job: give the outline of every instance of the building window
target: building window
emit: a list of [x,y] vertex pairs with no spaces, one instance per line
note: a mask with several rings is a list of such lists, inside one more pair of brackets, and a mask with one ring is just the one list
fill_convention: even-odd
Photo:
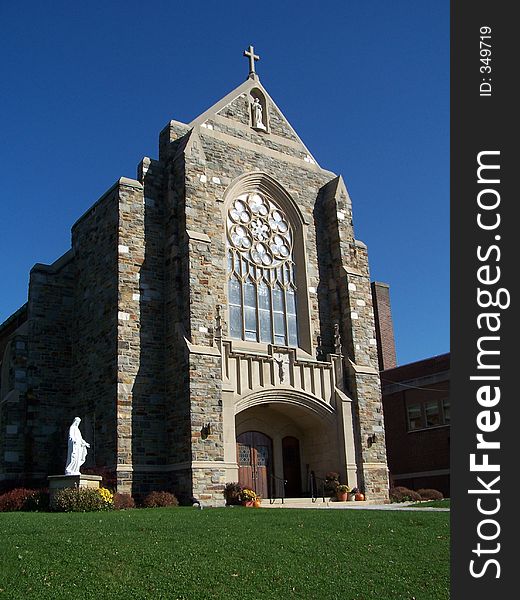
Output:
[[408,426],[409,430],[413,430],[423,428],[423,422],[421,405],[416,403],[407,405],[408,422]]
[[241,194],[232,202],[227,214],[229,328],[230,338],[296,347],[298,344],[296,291],[293,256],[293,235],[291,226],[284,212],[269,199],[259,192]]
[[445,424],[450,424],[450,400],[449,398],[445,398],[442,403],[443,407],[443,411],[444,421]]
[[408,431],[437,427],[450,424],[450,403],[448,397],[440,400],[432,399],[421,401],[408,402],[406,406],[408,427]]

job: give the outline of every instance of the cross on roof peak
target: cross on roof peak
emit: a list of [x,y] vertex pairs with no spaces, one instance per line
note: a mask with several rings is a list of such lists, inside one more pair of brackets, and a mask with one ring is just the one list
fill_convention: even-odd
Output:
[[248,49],[249,50],[244,50],[243,55],[244,56],[249,58],[249,77],[254,79],[258,77],[255,71],[255,61],[260,60],[260,56],[254,54],[254,48],[251,44]]

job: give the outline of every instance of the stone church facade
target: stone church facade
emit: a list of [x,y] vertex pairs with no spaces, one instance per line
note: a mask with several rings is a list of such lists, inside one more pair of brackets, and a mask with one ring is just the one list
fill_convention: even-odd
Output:
[[36,264],[30,274],[28,303],[0,326],[0,481],[4,486],[45,481],[46,475],[63,473],[68,425],[80,415],[83,437],[92,444],[85,466],[110,472],[119,490],[139,495],[151,489],[169,489],[182,497],[195,496],[210,504],[221,504],[224,483],[236,480],[255,487],[264,496],[284,478],[289,496],[308,493],[310,473],[339,472],[342,480],[362,488],[370,501],[387,497],[388,481],[377,347],[366,245],[354,237],[351,200],[341,177],[319,166],[259,81],[253,64],[247,80],[191,123],[170,122],[160,134],[158,159],[143,158],[136,179],[121,178],[72,226],[72,248],[52,265]]

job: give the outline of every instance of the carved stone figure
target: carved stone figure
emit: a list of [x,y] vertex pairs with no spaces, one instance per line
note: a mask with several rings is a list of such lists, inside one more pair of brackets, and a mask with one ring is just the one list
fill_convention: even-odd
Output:
[[274,353],[273,358],[274,362],[278,365],[279,372],[280,384],[284,382],[288,374],[289,358],[287,354],[281,353]]
[[257,129],[266,130],[266,128],[263,122],[263,109],[259,99],[255,97],[252,106],[252,124],[253,128]]
[[335,324],[334,327],[334,342],[335,354],[340,355],[342,354],[342,343],[340,333],[339,324]]
[[80,474],[80,468],[85,462],[87,454],[87,448],[90,448],[90,444],[83,440],[81,433],[79,429],[80,418],[76,417],[69,429],[68,440],[68,451],[65,472],[66,475],[76,475]]

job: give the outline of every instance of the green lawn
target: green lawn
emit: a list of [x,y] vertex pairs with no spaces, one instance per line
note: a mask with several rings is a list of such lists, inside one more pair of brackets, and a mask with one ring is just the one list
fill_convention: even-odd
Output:
[[307,598],[314,600],[440,600],[449,598],[449,513],[353,510],[255,509],[235,508],[198,510],[193,508],[147,509],[98,513],[0,513],[0,599],[56,599],[65,598],[202,600]]
[[423,508],[427,507],[440,508],[450,508],[450,499],[436,500],[432,501],[417,503],[419,504],[410,505],[409,508]]

